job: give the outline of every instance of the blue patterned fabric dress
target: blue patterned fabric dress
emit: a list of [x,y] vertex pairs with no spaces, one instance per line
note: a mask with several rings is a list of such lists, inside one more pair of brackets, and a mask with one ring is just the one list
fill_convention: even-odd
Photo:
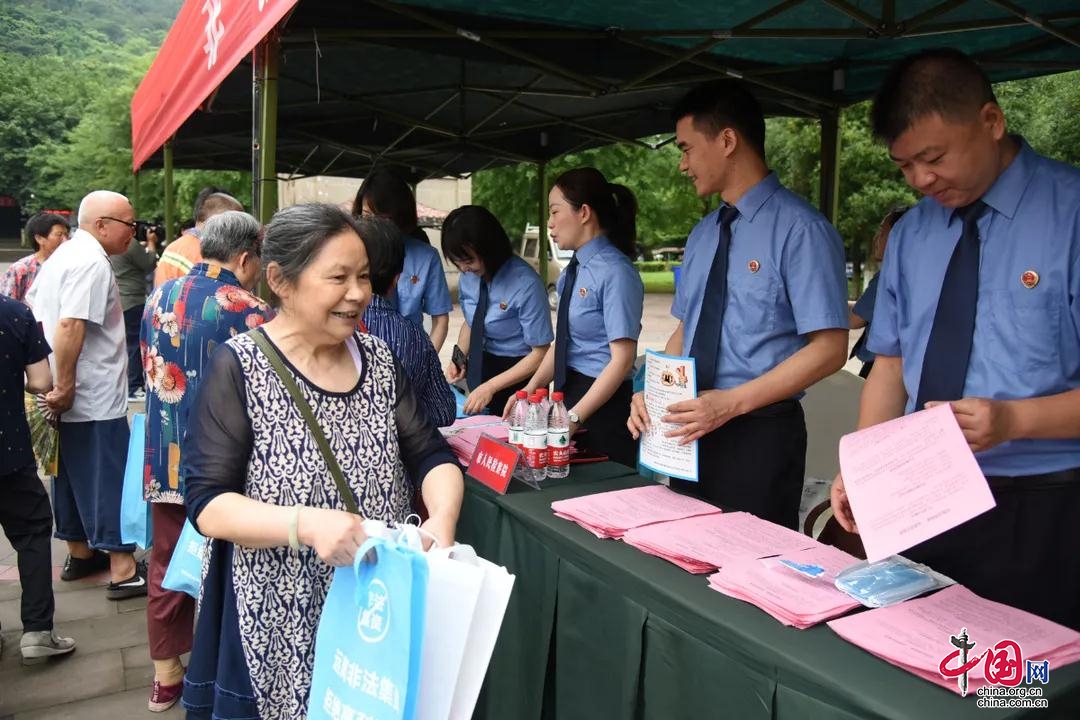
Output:
[[[314,654],[314,639],[333,571],[311,548],[251,548],[214,540],[205,562],[203,587],[193,650],[182,697],[190,718],[285,720],[306,717]],[[188,515],[195,523],[204,506],[220,494],[234,491],[268,504],[344,509],[343,501],[314,439],[282,382],[251,338],[244,334],[229,341],[214,355],[199,391],[183,450]],[[348,393],[320,390],[286,361],[287,367],[311,407],[365,518],[401,522],[412,512],[414,492],[406,480],[406,467],[411,477],[422,478],[436,465],[455,462],[447,444],[423,414],[401,367],[383,342],[369,335],[357,335],[350,341],[359,372],[358,384]]]

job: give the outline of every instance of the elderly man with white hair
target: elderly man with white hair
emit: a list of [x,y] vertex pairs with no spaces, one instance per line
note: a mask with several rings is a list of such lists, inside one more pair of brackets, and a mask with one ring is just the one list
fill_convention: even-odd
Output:
[[123,314],[119,291],[108,257],[126,251],[135,229],[133,208],[125,196],[109,191],[94,191],[81,201],[76,232],[43,264],[27,298],[53,350],[51,361],[55,388],[45,397],[51,409],[60,416],[60,453],[52,496],[57,538],[66,541],[70,552],[60,577],[64,580],[75,580],[108,568],[112,578],[106,589],[107,598],[117,600],[147,594],[146,568],[134,560],[134,545],[121,543],[120,520],[121,495],[129,435],[127,415],[127,360]]

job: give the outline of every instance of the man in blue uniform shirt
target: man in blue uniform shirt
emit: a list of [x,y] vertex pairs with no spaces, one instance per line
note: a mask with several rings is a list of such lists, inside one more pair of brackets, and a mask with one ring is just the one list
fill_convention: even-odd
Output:
[[[841,368],[846,357],[848,328],[843,246],[838,234],[821,213],[781,185],[764,160],[765,117],[754,96],[738,81],[718,81],[693,89],[675,108],[677,142],[682,154],[679,168],[691,178],[700,197],[719,193],[723,204],[695,227],[688,239],[681,280],[671,310],[679,323],[666,345],[666,352],[695,357],[699,398],[670,405],[663,421],[682,425],[670,434],[687,442],[699,439],[699,467],[706,468],[697,484],[672,480],[672,486],[735,510],[743,510],[794,529],[797,524],[805,465],[806,427],[799,399],[807,387]],[[637,438],[650,421],[640,392],[633,399],[629,427]]]
[[[1080,272],[1080,170],[1037,155],[1021,137],[1007,135],[1005,119],[986,76],[971,59],[953,50],[932,50],[904,59],[891,70],[875,98],[872,116],[874,134],[884,141],[907,182],[926,197],[894,227],[886,252],[868,346],[878,357],[862,393],[860,429],[948,400],[998,503],[992,510],[905,553],[956,579],[978,594],[1080,629],[1080,562],[1076,555],[1080,510]],[[840,476],[831,490],[833,509],[844,528],[856,529]]]

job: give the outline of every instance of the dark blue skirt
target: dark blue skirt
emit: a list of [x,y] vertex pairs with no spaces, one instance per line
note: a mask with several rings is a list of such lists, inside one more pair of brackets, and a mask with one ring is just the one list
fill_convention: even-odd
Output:
[[193,648],[185,678],[182,699],[189,720],[258,720],[259,714],[241,642],[232,573],[233,544],[220,540],[211,540],[212,554],[207,574],[203,581],[202,599],[195,631]]

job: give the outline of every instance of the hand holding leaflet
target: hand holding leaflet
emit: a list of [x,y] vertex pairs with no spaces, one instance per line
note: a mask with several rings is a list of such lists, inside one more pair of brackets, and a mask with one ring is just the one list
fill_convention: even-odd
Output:
[[662,474],[694,482],[698,481],[698,441],[680,445],[680,438],[668,438],[667,433],[679,426],[660,421],[668,412],[667,408],[675,403],[696,398],[696,367],[694,358],[668,355],[650,350],[646,352],[644,401],[651,422],[649,429],[641,435],[639,460],[642,466]]
[[944,404],[846,435],[840,440],[839,459],[846,492],[870,562],[897,554],[946,531],[994,507],[995,503],[987,483],[948,404]]

